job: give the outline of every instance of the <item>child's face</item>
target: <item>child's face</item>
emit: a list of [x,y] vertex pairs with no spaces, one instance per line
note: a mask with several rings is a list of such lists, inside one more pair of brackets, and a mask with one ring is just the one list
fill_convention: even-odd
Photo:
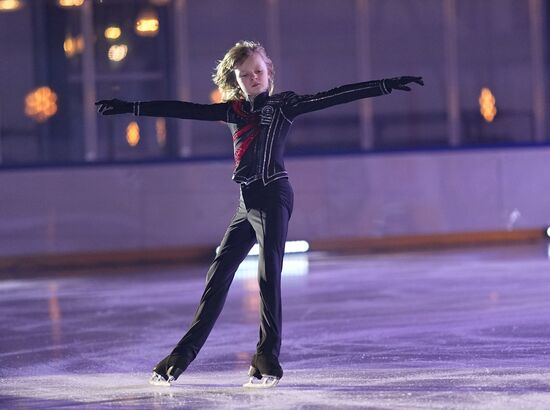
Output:
[[268,70],[262,56],[258,53],[254,53],[234,69],[237,81],[243,93],[249,98],[253,98],[259,94],[268,90],[269,84],[269,75]]

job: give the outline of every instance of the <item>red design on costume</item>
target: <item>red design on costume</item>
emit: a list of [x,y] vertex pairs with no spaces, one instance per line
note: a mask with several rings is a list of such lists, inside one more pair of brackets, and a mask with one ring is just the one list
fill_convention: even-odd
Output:
[[248,119],[255,116],[255,115],[250,113],[246,113],[243,109],[243,101],[241,100],[236,100],[232,102],[232,107],[237,114],[238,115],[242,118]]
[[[235,148],[234,152],[235,168],[237,168],[241,160],[251,144],[260,132],[259,124],[260,120],[259,115],[245,112],[243,109],[243,102],[241,100],[232,102],[232,107],[236,114],[247,121],[247,124],[233,134],[233,139]],[[250,131],[250,135],[245,140],[240,143],[237,140],[244,134]]]
[[255,124],[251,123],[250,123],[248,124],[247,124],[243,127],[233,134],[233,141],[237,140],[241,135],[250,130],[254,128]]

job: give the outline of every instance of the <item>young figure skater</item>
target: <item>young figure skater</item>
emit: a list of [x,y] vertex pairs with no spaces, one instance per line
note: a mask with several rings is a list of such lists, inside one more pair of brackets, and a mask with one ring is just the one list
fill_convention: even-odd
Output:
[[249,371],[250,380],[244,387],[274,387],[284,374],[279,362],[282,323],[281,306],[281,274],[288,223],[293,209],[293,192],[283,160],[285,141],[291,124],[298,115],[364,98],[379,96],[391,93],[393,89],[410,91],[409,82],[424,85],[422,77],[407,76],[350,84],[312,95],[299,95],[291,91],[274,94],[274,70],[272,62],[261,45],[251,41],[240,41],[227,52],[216,68],[213,79],[221,92],[223,102],[215,104],[198,104],[180,101],[153,101],[129,102],[117,99],[97,101],[98,112],[104,115],[131,113],[137,116],[171,117],[226,122],[232,134],[235,164],[232,179],[240,185],[240,199],[238,207],[225,233],[218,251],[207,273],[206,286],[190,328],[170,353],[155,366],[150,383],[158,385],[169,385],[179,377],[196,357],[211,331],[221,311],[237,268],[257,241],[260,247],[258,273],[261,303],[259,338]]

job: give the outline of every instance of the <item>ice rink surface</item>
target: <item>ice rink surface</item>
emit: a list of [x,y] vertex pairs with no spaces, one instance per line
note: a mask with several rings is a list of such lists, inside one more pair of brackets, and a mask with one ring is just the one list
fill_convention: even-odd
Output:
[[258,335],[258,298],[254,257],[244,262],[232,286],[225,308],[202,352],[172,387],[153,387],[147,383],[153,365],[167,354],[187,329],[203,289],[206,266],[73,272],[0,280],[0,408],[34,409],[67,408],[312,409],[550,409],[550,259],[546,243],[529,245],[363,255],[312,254],[286,257],[283,281],[283,344],[280,358],[285,374],[277,388],[263,391],[242,389]]

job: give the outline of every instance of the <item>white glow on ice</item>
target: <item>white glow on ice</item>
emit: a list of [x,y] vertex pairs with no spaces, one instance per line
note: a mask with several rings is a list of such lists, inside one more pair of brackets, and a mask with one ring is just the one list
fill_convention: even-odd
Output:
[[550,237],[550,228],[549,226],[546,230],[546,235],[549,239]]
[[[297,241],[287,241],[285,244],[285,254],[306,253],[309,249],[309,243],[306,241],[301,240]],[[247,256],[259,256],[259,245],[255,244],[250,251]],[[219,245],[216,249],[216,253],[219,253]]]
[[[303,254],[294,254],[285,257],[283,261],[283,266],[281,274],[282,277],[301,276],[307,275],[309,270],[309,259],[307,255]],[[238,269],[235,276],[236,279],[245,279],[256,278],[258,274],[258,257],[247,257],[241,264]]]

